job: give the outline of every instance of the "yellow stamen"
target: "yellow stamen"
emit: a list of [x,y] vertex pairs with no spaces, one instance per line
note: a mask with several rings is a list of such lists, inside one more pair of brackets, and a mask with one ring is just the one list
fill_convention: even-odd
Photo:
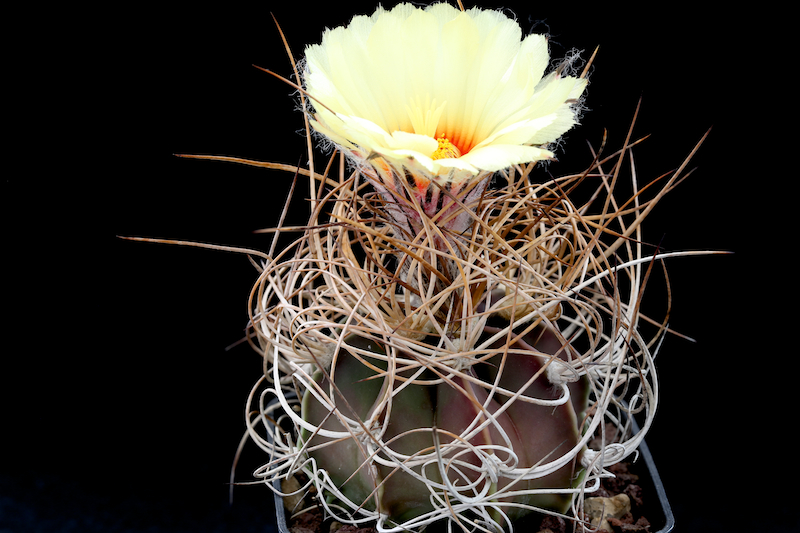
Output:
[[459,149],[455,146],[443,134],[437,139],[438,143],[438,149],[432,154],[431,158],[434,160],[446,158],[457,158],[461,156]]

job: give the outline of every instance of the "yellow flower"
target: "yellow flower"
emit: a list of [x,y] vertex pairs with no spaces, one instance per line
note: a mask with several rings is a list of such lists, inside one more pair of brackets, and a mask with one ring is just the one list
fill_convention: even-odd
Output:
[[436,202],[431,202],[431,180],[451,190],[461,190],[467,182],[513,165],[551,158],[553,154],[542,146],[554,142],[576,123],[575,104],[586,86],[586,80],[554,72],[544,76],[549,60],[546,36],[533,34],[523,38],[520,26],[501,12],[474,8],[464,12],[444,2],[423,9],[403,3],[388,11],[379,7],[372,16],[355,16],[348,26],[325,31],[321,44],[309,46],[305,52],[304,84],[314,106],[311,126],[347,153],[367,176],[400,194],[398,179],[404,179],[426,210],[434,212]]

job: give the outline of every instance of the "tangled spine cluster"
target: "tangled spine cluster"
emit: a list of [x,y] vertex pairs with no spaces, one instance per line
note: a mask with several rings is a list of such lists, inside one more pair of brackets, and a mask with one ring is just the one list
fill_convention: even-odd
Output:
[[[260,277],[251,295],[252,330],[264,359],[264,377],[254,387],[248,403],[249,435],[271,458],[255,475],[269,482],[302,473],[303,491],[313,488],[326,511],[344,523],[377,522],[379,531],[412,530],[442,520],[475,527],[513,528],[513,519],[532,509],[559,514],[558,505],[537,505],[536,495],[566,495],[573,517],[580,517],[582,498],[597,488],[608,467],[633,453],[650,427],[658,400],[658,381],[653,359],[668,327],[641,315],[639,306],[649,269],[662,259],[688,253],[662,253],[644,244],[640,224],[660,198],[683,178],[684,163],[649,200],[631,169],[632,195],[621,203],[614,193],[634,143],[627,143],[618,153],[595,159],[585,172],[537,184],[529,178],[533,165],[514,167],[497,177],[505,182],[463,208],[475,216],[471,233],[445,236],[435,222],[422,215],[426,230],[408,239],[386,214],[386,199],[367,188],[358,172],[346,172],[343,162],[334,178],[332,162],[323,174],[305,171],[318,189],[306,227],[279,229],[301,233],[289,248],[263,262]],[[382,481],[378,467],[410,476],[428,488],[428,509],[400,523],[382,505],[354,499],[319,463],[325,449],[349,439],[362,450],[363,468]],[[571,401],[584,383],[588,402],[578,415],[579,438],[567,449],[547,454],[534,464],[524,464],[499,418],[517,401],[555,409]],[[443,385],[453,391],[482,391],[474,417],[458,436],[432,426],[389,431],[404,390]],[[527,385],[546,378],[555,396],[535,397],[502,387],[496,368],[492,379],[478,367],[505,361],[513,353],[539,358],[541,371],[526,377]],[[379,392],[363,418],[355,415],[346,393],[336,388],[338,360],[363,367]],[[562,487],[539,487],[525,482],[543,478],[569,466],[572,482]],[[321,422],[303,418],[299,403],[304,397],[329,413]],[[399,444],[421,432],[432,445],[411,453]],[[544,331],[554,340],[555,350],[537,350],[529,340]],[[577,206],[571,199],[575,190],[592,187],[588,200]],[[648,340],[639,333],[642,320],[657,326]],[[487,430],[500,435],[488,445],[475,436]],[[631,433],[631,417],[641,412],[641,430]],[[620,438],[605,443],[609,425]],[[368,500],[383,492],[380,481]]]

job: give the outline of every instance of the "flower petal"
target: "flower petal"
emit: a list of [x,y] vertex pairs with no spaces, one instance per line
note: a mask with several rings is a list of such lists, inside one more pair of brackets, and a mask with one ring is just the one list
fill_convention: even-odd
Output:
[[555,155],[551,152],[541,148],[531,146],[509,145],[502,145],[492,144],[472,151],[461,158],[463,160],[477,168],[487,171],[497,171],[505,169],[514,164],[522,164],[542,160],[551,159]]

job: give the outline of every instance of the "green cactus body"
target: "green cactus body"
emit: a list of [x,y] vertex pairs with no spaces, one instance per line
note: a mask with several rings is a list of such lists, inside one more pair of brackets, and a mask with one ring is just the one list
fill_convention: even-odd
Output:
[[[406,472],[374,463],[365,448],[366,436],[341,440],[309,453],[320,467],[326,470],[334,483],[352,502],[366,509],[379,511],[399,520],[407,520],[432,509],[425,486]],[[344,349],[337,358],[332,377],[336,385],[334,395],[337,408],[348,418],[363,420],[368,419],[385,391],[384,380],[375,369],[370,368]],[[392,413],[383,440],[387,441],[411,429],[431,427],[434,411],[430,387],[414,385],[396,393],[392,401]],[[302,415],[305,420],[321,428],[336,431],[346,431],[345,426],[309,392],[305,393],[302,405]],[[392,443],[392,449],[410,455],[427,449],[429,453],[434,448],[429,433],[422,432],[401,437]],[[348,345],[383,355],[376,343],[351,335],[347,340]],[[303,439],[312,447],[335,440],[303,432]],[[321,371],[316,373],[315,380],[325,392],[329,389],[328,377]],[[382,371],[387,367],[384,361],[372,360],[373,364]]]
[[[480,449],[480,454],[491,455],[497,450],[497,460],[506,461],[507,453],[489,447],[498,446],[512,449],[518,458],[517,469],[524,469],[557,459],[576,446],[580,439],[579,422],[586,408],[587,386],[581,381],[570,384],[571,401],[555,406],[534,404],[517,399],[512,402],[504,395],[490,392],[492,383],[512,393],[519,391],[527,397],[552,401],[562,395],[560,388],[551,385],[542,369],[547,360],[546,356],[521,353],[533,347],[538,351],[556,353],[562,347],[555,335],[539,329],[536,339],[529,333],[522,342],[510,346],[510,353],[475,365],[467,371],[470,378],[454,375],[435,385],[413,383],[394,393],[386,430],[380,440],[396,453],[416,457],[435,453],[434,430],[442,448],[453,441],[456,436],[469,435],[469,444]],[[333,482],[349,500],[369,510],[377,510],[399,524],[433,510],[430,490],[426,484],[400,468],[381,464],[368,454],[363,432],[353,431],[360,436],[338,440],[304,431],[302,437],[319,468],[325,469]],[[352,420],[369,420],[387,392],[385,376],[378,374],[386,369],[386,363],[377,359],[368,361],[376,368],[371,368],[343,347],[331,371],[335,385],[332,399],[342,415]],[[491,494],[499,492],[495,501],[529,505],[564,512],[570,503],[570,495],[546,493],[504,497],[505,490],[521,491],[546,488],[565,489],[575,486],[578,475],[578,455],[571,463],[546,476],[534,479],[515,480],[501,475],[492,480]],[[469,484],[476,485],[486,460],[470,450],[456,456],[445,456],[440,466],[435,460],[426,465],[424,473],[428,480],[441,485],[440,467],[452,485],[470,495]],[[341,421],[310,393],[306,392],[302,405],[302,417],[310,423],[327,430],[346,431]],[[384,355],[375,342],[352,335],[346,339],[347,346]],[[528,513],[524,508],[504,505],[504,511],[512,521]],[[315,374],[315,382],[328,394],[331,388],[326,373]],[[494,416],[495,424],[488,423],[484,410]],[[538,372],[539,376],[525,389],[525,384]],[[414,465],[412,470],[420,475],[422,466]],[[404,383],[398,379],[394,381],[395,390]],[[387,413],[380,413],[377,419],[383,421]],[[433,379],[437,376],[431,372],[424,379]]]
[[[363,448],[357,440],[352,438],[329,443],[332,439],[310,434],[305,430],[300,437],[312,446],[328,443],[321,451],[310,453],[328,473],[335,485],[341,488],[348,497],[358,504],[362,503],[368,509],[376,509],[377,495],[372,495],[379,482],[378,473],[372,468]],[[368,380],[375,373],[352,356],[342,354],[338,359],[335,374],[338,385],[336,401],[340,405],[348,405],[347,409],[341,409],[349,418],[366,419],[371,406],[381,391],[381,380]],[[307,391],[302,400],[302,415],[305,420],[322,429],[334,431],[345,431],[345,427],[335,416],[331,416],[323,404]],[[318,371],[313,377],[323,390],[327,390],[329,382],[322,372]],[[349,339],[354,343],[362,340],[358,337]]]

